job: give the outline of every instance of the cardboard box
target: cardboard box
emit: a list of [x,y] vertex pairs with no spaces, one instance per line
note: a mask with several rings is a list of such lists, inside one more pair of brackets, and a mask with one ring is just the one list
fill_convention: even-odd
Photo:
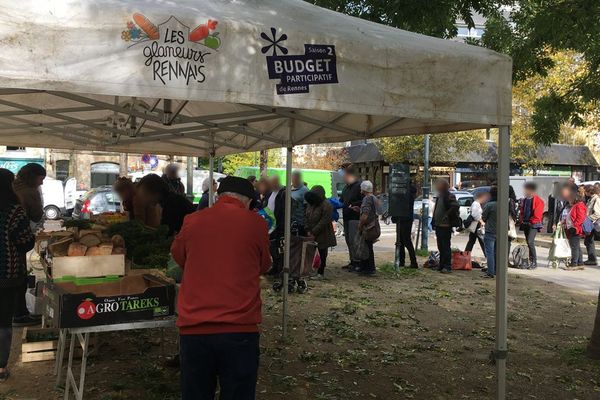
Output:
[[125,275],[125,255],[114,255],[88,256],[54,257],[52,260],[52,278],[57,279],[66,276],[74,276],[82,278],[90,277],[111,276],[120,276]]
[[158,317],[174,315],[175,311],[175,285],[152,275],[147,274],[121,277],[118,281],[98,284],[78,286],[71,282],[47,283],[44,288],[44,294],[47,300],[45,313],[56,328],[72,328],[115,324],[138,321],[151,320]]

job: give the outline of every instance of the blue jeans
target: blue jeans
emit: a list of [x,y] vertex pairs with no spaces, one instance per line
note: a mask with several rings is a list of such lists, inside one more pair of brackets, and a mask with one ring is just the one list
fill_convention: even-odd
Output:
[[259,362],[259,333],[224,333],[226,334],[180,335],[180,348],[182,400],[214,400],[217,383],[218,381],[220,389],[220,400],[255,400],[255,395]]
[[489,234],[486,232],[484,236],[484,240],[485,252],[487,263],[487,274],[491,276],[495,276],[496,272],[496,234]]

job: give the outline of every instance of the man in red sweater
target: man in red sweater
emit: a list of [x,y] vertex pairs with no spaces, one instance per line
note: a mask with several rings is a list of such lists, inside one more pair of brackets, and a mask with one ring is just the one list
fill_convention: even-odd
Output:
[[228,177],[221,181],[218,191],[219,200],[213,207],[188,215],[179,234],[175,238],[171,250],[174,260],[184,269],[178,300],[181,369],[182,400],[214,400],[217,382],[219,383],[221,400],[254,400],[259,360],[259,332],[258,325],[261,321],[260,275],[268,271],[271,265],[267,224],[260,216],[249,209],[254,195],[254,189],[251,183],[244,178]]

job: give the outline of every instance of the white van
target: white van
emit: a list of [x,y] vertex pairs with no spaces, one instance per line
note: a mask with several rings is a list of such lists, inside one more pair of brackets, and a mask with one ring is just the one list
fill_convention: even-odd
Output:
[[75,178],[70,178],[63,182],[50,177],[46,177],[41,187],[44,209],[44,214],[46,219],[53,220],[60,218],[63,215],[74,208],[76,202],[85,191],[77,191],[77,182]]

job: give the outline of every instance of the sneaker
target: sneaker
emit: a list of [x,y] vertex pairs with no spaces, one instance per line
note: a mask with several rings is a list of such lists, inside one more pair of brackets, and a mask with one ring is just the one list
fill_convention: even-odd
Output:
[[167,358],[164,363],[165,366],[169,368],[173,368],[177,369],[180,368],[180,358],[179,354],[176,354],[172,356]]
[[448,268],[442,268],[440,271],[440,273],[444,274],[448,274],[452,273],[452,270]]
[[341,267],[343,269],[352,269],[353,265],[354,264],[350,263]]
[[20,327],[33,326],[41,324],[41,317],[39,316],[27,315],[19,317],[14,317],[12,323],[13,327]]
[[324,275],[322,274],[317,274],[313,276],[310,278],[313,280],[320,280],[324,279]]
[[416,263],[412,264],[412,263],[406,268],[413,269],[418,269],[419,267],[420,266]]
[[6,382],[9,378],[10,376],[10,374],[7,368],[4,372],[0,372],[0,383]]
[[495,275],[490,275],[486,273],[484,274],[482,274],[482,278],[491,278],[491,279],[495,278]]
[[584,265],[589,266],[598,266],[597,261],[593,260],[588,260],[584,262]]

